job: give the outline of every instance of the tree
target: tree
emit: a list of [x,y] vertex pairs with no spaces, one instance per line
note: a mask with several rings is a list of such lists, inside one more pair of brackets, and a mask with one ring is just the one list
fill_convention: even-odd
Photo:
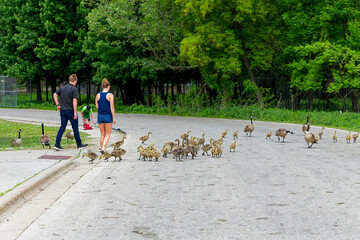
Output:
[[149,91],[158,76],[158,72],[167,69],[171,69],[179,71],[185,70],[189,67],[179,60],[179,45],[181,38],[181,26],[176,22],[177,10],[171,1],[165,0],[130,1],[120,0],[104,2],[92,10],[88,17],[90,30],[84,45],[84,50],[88,56],[92,58],[93,62],[93,66],[96,70],[95,75],[95,79],[99,81],[106,76],[114,83],[118,85],[122,90],[123,102],[130,104],[137,102],[144,103],[141,93],[141,85],[148,86]]
[[186,29],[184,38],[181,43],[181,56],[193,66],[199,66],[204,77],[211,87],[223,91],[227,91],[233,88],[237,83],[238,77],[241,73],[244,67],[247,72],[248,77],[253,83],[257,90],[256,93],[259,104],[263,105],[262,95],[259,89],[259,84],[256,80],[254,71],[265,71],[270,69],[275,49],[276,35],[279,34],[275,29],[276,23],[275,19],[277,12],[276,6],[270,1],[237,0],[213,1],[206,0],[194,1],[176,0],[177,4],[182,8],[183,13],[182,22]]
[[37,100],[41,103],[41,81],[43,77],[42,66],[33,51],[38,42],[38,38],[43,35],[44,32],[41,26],[38,7],[39,1],[9,0],[4,0],[0,5],[2,10],[0,14],[2,19],[2,36],[0,41],[3,48],[0,52],[2,63],[1,63],[3,71],[8,75],[16,78],[24,83],[31,81],[36,84],[37,92]]
[[79,11],[80,0],[67,0],[63,1],[47,0],[43,0],[39,2],[40,10],[40,17],[42,25],[45,30],[45,34],[39,38],[37,46],[34,49],[35,54],[41,62],[46,80],[51,84],[52,92],[55,92],[57,81],[61,79],[67,81],[67,76],[72,73],[76,73],[85,68],[82,59],[85,57],[81,50],[82,45],[82,41],[79,41],[79,37],[86,26],[86,24],[84,12]]

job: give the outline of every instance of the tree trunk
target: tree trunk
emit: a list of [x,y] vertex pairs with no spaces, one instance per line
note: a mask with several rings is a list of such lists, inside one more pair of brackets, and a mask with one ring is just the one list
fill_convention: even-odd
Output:
[[352,107],[353,112],[358,113],[359,111],[359,97],[358,90],[353,90],[350,96],[351,97]]
[[308,93],[308,99],[307,110],[311,110],[312,109],[313,101],[313,90],[309,90]]
[[87,103],[88,105],[90,101],[91,91],[91,83],[90,78],[87,78]]
[[49,102],[48,91],[48,81],[46,78],[45,80],[46,94],[46,102]]
[[81,96],[80,90],[81,86],[80,84],[76,84],[78,85],[78,97],[79,95],[78,100],[78,106],[82,105]]
[[41,86],[41,80],[39,79],[37,80],[36,80],[37,96],[37,102],[41,102],[40,103],[42,102],[42,97],[41,93],[42,95]]
[[257,99],[261,108],[264,105],[262,95],[258,87],[258,85],[256,81],[255,76],[250,66],[250,64],[246,56],[245,52],[244,50],[243,61],[245,66],[248,72],[250,79],[254,84],[256,87],[256,93]]

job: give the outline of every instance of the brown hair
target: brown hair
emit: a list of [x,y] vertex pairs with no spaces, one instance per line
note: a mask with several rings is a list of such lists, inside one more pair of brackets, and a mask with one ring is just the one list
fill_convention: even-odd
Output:
[[77,80],[78,80],[77,75],[75,74],[73,74],[69,76],[69,82],[71,82],[71,83]]
[[109,82],[105,77],[102,81],[102,87],[103,89],[108,87],[109,85],[110,87],[110,83]]

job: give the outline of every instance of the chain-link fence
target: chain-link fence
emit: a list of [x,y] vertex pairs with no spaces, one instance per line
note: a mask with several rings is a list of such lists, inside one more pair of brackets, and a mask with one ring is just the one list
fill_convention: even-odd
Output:
[[0,76],[0,106],[9,107],[16,107],[17,105],[17,81],[16,79],[5,76]]

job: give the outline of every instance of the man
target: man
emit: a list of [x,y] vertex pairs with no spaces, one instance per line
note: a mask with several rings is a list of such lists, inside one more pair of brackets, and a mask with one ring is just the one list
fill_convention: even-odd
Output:
[[[60,129],[57,134],[56,141],[54,148],[59,151],[64,149],[60,145],[61,139],[67,125],[69,119],[74,133],[74,135],[78,148],[82,148],[87,146],[89,144],[82,144],[80,137],[78,126],[77,106],[78,92],[76,85],[78,81],[76,74],[72,74],[69,78],[69,83],[56,91],[53,95],[54,100],[56,104],[58,111],[60,111],[61,123]],[[59,105],[58,96],[60,96],[60,103]]]

